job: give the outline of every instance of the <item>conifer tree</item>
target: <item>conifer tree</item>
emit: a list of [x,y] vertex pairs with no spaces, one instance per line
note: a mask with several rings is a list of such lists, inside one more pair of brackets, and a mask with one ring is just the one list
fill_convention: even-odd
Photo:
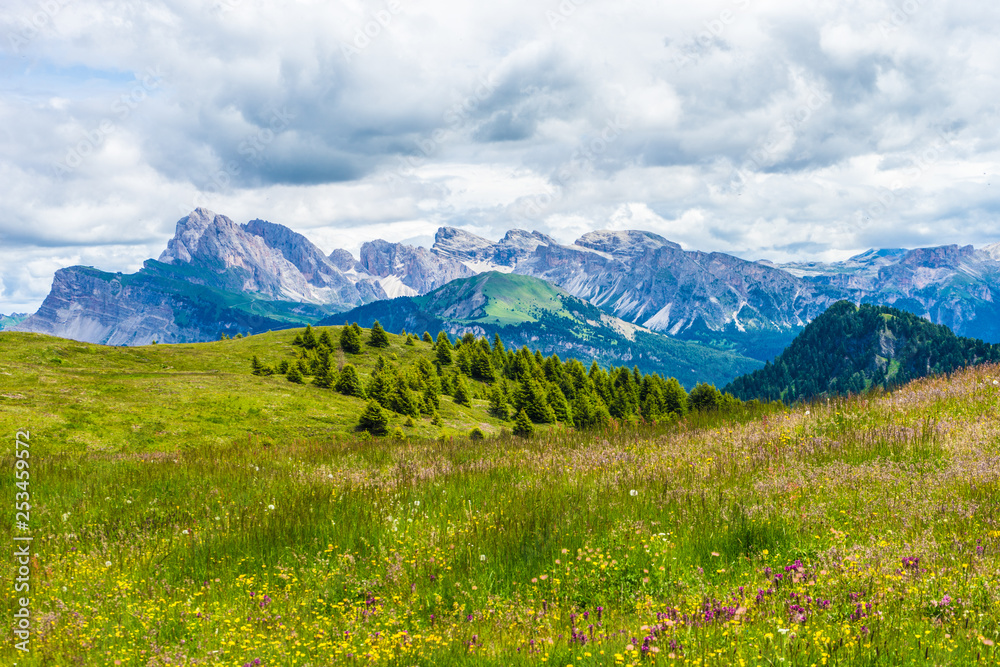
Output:
[[353,364],[345,364],[335,385],[335,389],[340,393],[349,396],[361,398],[366,398],[360,377],[356,369]]
[[570,426],[574,425],[572,414],[568,401],[558,385],[552,384],[548,392],[547,397],[548,402],[552,409],[556,419],[557,420]]
[[265,374],[263,364],[260,362],[258,357],[254,355],[251,362],[252,374],[256,376],[261,376]]
[[422,336],[421,339],[423,342],[433,344],[434,341],[428,331],[425,331]]
[[445,333],[443,331],[439,333],[435,347],[437,363],[441,366],[447,366],[451,364],[453,360],[452,355],[453,346]]
[[471,368],[471,376],[488,383],[493,383],[495,380],[495,371],[489,355],[479,348],[474,352]]
[[324,329],[320,335],[318,341],[318,345],[323,348],[330,350],[332,350],[334,346],[328,330]]
[[490,389],[489,396],[489,406],[488,410],[490,415],[503,420],[509,419],[509,401],[504,386],[502,382],[498,382]]
[[304,379],[298,364],[291,364],[287,370],[286,377],[289,382],[300,384],[304,384]]
[[470,345],[464,343],[458,348],[454,358],[456,365],[462,374],[467,376],[471,376],[472,370],[472,362]]
[[718,409],[722,398],[721,394],[713,385],[704,383],[699,383],[691,392],[689,396],[689,408],[693,411],[710,411]]
[[368,343],[371,347],[378,348],[384,348],[389,347],[390,343],[389,339],[385,331],[378,321],[375,321],[371,329]]
[[327,365],[317,374],[314,380],[315,385],[321,388],[330,389],[336,384],[337,380],[335,373],[331,367]]
[[440,408],[440,383],[436,375],[425,382],[425,384],[422,396],[423,400],[423,411],[426,414],[434,414]]
[[453,392],[453,396],[456,403],[464,405],[471,405],[472,395],[463,375],[457,375],[453,383],[454,387]]
[[395,378],[390,369],[384,367],[375,371],[370,378],[365,390],[368,397],[375,400],[385,407],[389,407],[391,403],[391,399],[395,388]]
[[282,360],[278,365],[277,369],[279,373],[283,375],[287,374],[290,365],[287,360]]
[[418,416],[420,412],[419,400],[402,377],[398,377],[395,390],[391,398],[391,409],[398,414],[410,416]]
[[341,331],[339,340],[341,349],[345,352],[353,354],[360,353],[362,348],[360,335],[357,330],[352,326],[345,326]]
[[520,383],[517,393],[517,401],[516,408],[525,411],[529,418],[536,423],[551,423],[556,421],[555,414],[548,402],[544,391],[538,382],[532,378]]
[[408,346],[414,346],[414,341],[412,336],[408,334],[407,335],[405,341],[405,345]]
[[513,435],[524,438],[530,438],[534,433],[534,427],[531,420],[523,408],[517,415],[513,429]]
[[358,426],[358,430],[367,431],[375,435],[384,435],[388,433],[388,424],[389,420],[388,415],[381,405],[376,400],[370,400],[360,417]]
[[318,345],[313,331],[311,325],[307,325],[305,332],[301,335],[302,347],[308,350],[315,348]]

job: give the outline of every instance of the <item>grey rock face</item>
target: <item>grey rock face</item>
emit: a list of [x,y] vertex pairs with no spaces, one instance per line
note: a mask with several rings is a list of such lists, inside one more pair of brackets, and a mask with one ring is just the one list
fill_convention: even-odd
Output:
[[364,243],[361,249],[359,264],[364,271],[377,280],[389,297],[418,295],[423,294],[457,278],[470,277],[476,273],[460,262],[432,253],[423,247],[413,247],[381,240]]

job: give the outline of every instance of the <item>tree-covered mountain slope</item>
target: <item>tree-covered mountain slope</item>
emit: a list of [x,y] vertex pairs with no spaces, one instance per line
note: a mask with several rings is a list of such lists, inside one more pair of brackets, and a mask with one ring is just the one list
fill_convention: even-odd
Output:
[[988,344],[980,340],[958,337],[946,326],[933,324],[911,313],[885,306],[862,305],[858,307],[846,300],[835,304],[808,325],[782,354],[759,370],[734,380],[724,389],[741,398],[792,401],[827,394],[857,393],[876,386],[893,387],[924,376],[947,372],[986,361],[1000,360],[1000,345]]
[[528,276],[496,272],[488,272],[469,278],[456,280],[425,295],[371,303],[324,320],[321,325],[341,324],[346,320],[367,327],[377,321],[390,332],[445,331],[455,336],[469,332],[490,338],[498,334],[508,344],[517,347],[525,345],[543,353],[596,361],[602,365],[637,366],[644,371],[675,377],[687,388],[701,382],[721,385],[742,374],[760,367],[761,362],[737,354],[671,338],[621,320],[545,281]]

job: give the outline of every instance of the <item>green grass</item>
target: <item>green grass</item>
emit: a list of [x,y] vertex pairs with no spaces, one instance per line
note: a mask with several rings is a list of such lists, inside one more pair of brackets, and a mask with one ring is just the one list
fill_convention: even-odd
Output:
[[[0,648],[0,663],[25,665],[241,665],[259,658],[266,665],[568,665],[644,664],[751,665],[996,665],[1000,598],[1000,384],[1000,367],[985,366],[879,394],[725,419],[698,413],[670,425],[582,433],[556,428],[528,441],[503,434],[480,441],[438,437],[428,424],[405,440],[359,438],[349,432],[361,403],[279,378],[254,378],[247,373],[250,354],[270,364],[291,353],[284,333],[200,345],[106,348],[23,334],[0,334],[0,417],[9,442],[0,455],[0,475],[13,479],[15,430],[30,428],[33,635],[30,655],[16,653],[9,639]],[[4,539],[11,544],[16,489],[0,485]],[[464,431],[477,413],[449,404],[448,429]],[[18,596],[6,585],[0,611],[9,628]],[[404,364],[427,350],[402,346],[395,337],[390,351]],[[14,580],[15,563],[4,559],[4,581]]]
[[[292,385],[283,376],[255,377],[250,374],[250,359],[256,354],[266,365],[295,359],[291,342],[296,330],[200,344],[158,345],[130,348],[92,345],[35,334],[0,332],[0,377],[4,380],[0,398],[0,427],[9,433],[27,424],[66,452],[105,451],[147,452],[225,445],[244,440],[248,433],[272,443],[293,434],[297,437],[335,438],[352,433],[365,401],[308,385]],[[429,418],[417,419],[414,428],[405,427],[405,418],[394,414],[389,428],[401,427],[408,436],[432,437],[465,434],[475,426],[495,434],[502,424],[485,416],[483,400],[474,401],[475,409],[458,405],[443,395],[440,412],[444,428],[432,426]],[[430,356],[430,346],[422,342],[406,347],[399,336],[390,336],[391,346],[380,353],[394,364],[409,365],[420,355]],[[367,346],[360,355],[344,354],[341,361],[356,364],[364,381],[374,366],[377,353]]]

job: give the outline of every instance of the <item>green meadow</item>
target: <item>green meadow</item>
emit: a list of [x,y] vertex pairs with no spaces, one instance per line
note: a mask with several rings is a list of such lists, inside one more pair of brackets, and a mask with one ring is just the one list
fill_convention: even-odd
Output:
[[[0,479],[3,540],[30,534],[30,652],[14,649],[17,562],[5,558],[0,612],[6,629],[0,657],[3,665],[587,665],[997,665],[1000,636],[1000,367],[985,364],[950,376],[920,380],[888,393],[789,406],[730,404],[724,409],[682,410],[660,420],[611,419],[589,428],[537,423],[533,437],[513,436],[513,420],[489,415],[488,382],[469,379],[471,398],[461,405],[442,393],[436,415],[390,415],[390,435],[378,438],[354,430],[368,401],[276,375],[251,375],[252,356],[269,366],[301,355],[290,339],[301,330],[193,345],[111,348],[28,334],[0,333]],[[391,336],[382,359],[401,370],[435,356],[430,344]],[[16,488],[15,433],[30,431],[29,484]],[[376,371],[378,354],[367,348],[359,355],[334,352],[334,365],[354,364],[364,380]],[[15,528],[17,493],[30,493],[30,533]]]

